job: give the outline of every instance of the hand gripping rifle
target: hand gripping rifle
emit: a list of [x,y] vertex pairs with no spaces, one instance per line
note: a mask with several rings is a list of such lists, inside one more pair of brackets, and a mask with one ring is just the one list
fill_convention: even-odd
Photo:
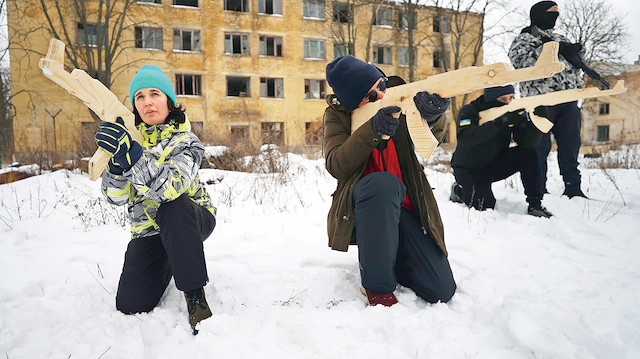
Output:
[[[97,80],[92,78],[84,70],[74,69],[70,74],[64,70],[64,57],[65,45],[61,40],[51,39],[46,57],[40,59],[39,65],[44,75],[84,102],[102,121],[115,122],[118,117],[122,118],[133,139],[142,145],[143,137],[135,126],[135,121],[133,113],[127,109],[109,89]],[[88,170],[90,180],[95,181],[100,176],[112,156],[99,147],[89,162]]]
[[488,109],[480,112],[480,116],[479,125],[492,121],[508,112],[520,110],[524,110],[528,112],[532,122],[541,132],[546,133],[553,127],[553,123],[543,117],[538,116],[533,113],[535,108],[539,106],[551,106],[563,103],[575,101],[581,99],[615,95],[623,93],[627,90],[624,86],[624,81],[619,79],[613,89],[601,90],[595,87],[590,87],[583,89],[576,89],[552,92],[546,94],[522,98],[514,99],[507,105]]
[[[590,67],[589,67],[578,53],[573,54],[569,55],[562,54],[565,59],[573,66],[578,69],[582,69],[586,75],[590,77],[594,80],[598,81],[602,84],[605,89],[610,89],[610,84],[598,73]],[[537,36],[539,35],[542,38],[543,42],[553,41],[550,35],[533,24],[531,27],[531,31],[532,35]]]
[[413,100],[414,95],[418,92],[425,91],[436,93],[445,98],[461,95],[489,87],[505,85],[509,83],[538,79],[552,76],[564,69],[564,64],[557,59],[559,46],[557,42],[548,42],[544,44],[543,49],[535,65],[527,68],[513,70],[505,63],[499,63],[478,67],[473,66],[431,76],[426,79],[402,85],[389,88],[382,99],[365,105],[356,109],[352,113],[352,119],[351,132],[368,123],[369,119],[381,108],[389,106],[398,106],[405,115],[407,120],[408,130],[416,148],[423,158],[429,158],[439,143],[431,132],[427,123],[420,115]]

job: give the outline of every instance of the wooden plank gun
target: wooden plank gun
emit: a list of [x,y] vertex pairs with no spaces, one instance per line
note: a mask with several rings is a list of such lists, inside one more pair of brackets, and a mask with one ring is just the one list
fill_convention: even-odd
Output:
[[[51,39],[46,57],[40,59],[39,66],[42,70],[44,75],[82,101],[103,121],[114,122],[118,116],[122,118],[133,139],[142,145],[143,137],[135,126],[135,121],[133,113],[127,109],[109,89],[97,80],[92,78],[84,70],[74,69],[70,74],[64,70],[64,57],[65,45],[61,40]],[[106,151],[98,148],[90,160],[88,168],[90,180],[95,181],[101,174],[111,157]]]
[[583,89],[576,89],[553,92],[541,95],[515,99],[511,101],[508,105],[497,107],[482,111],[479,114],[480,118],[479,125],[492,121],[508,112],[523,109],[529,113],[532,122],[542,133],[548,133],[554,124],[545,118],[533,114],[534,109],[539,106],[551,106],[563,103],[575,101],[582,99],[615,95],[623,93],[627,90],[624,86],[624,80],[618,80],[614,88],[607,90],[601,90],[595,87],[590,87]]
[[423,80],[389,88],[382,99],[365,105],[352,111],[352,133],[368,121],[381,108],[389,106],[399,106],[406,117],[408,130],[416,148],[423,158],[429,158],[439,143],[431,132],[426,122],[421,117],[412,98],[417,92],[426,91],[439,94],[443,98],[458,96],[489,87],[505,85],[509,83],[538,79],[552,76],[564,69],[564,64],[558,60],[559,43],[555,42],[548,42],[544,44],[543,49],[535,65],[531,67],[513,70],[505,63],[499,63],[478,67],[473,66],[435,75]]

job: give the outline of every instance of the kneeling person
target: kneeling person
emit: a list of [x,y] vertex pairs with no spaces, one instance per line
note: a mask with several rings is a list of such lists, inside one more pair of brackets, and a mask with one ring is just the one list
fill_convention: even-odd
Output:
[[[366,296],[369,305],[394,305],[397,301],[394,291],[398,283],[413,290],[418,296],[429,302],[446,302],[455,294],[456,286],[447,257],[443,227],[436,201],[422,166],[415,155],[414,146],[409,135],[405,115],[395,118],[392,114],[400,111],[399,106],[382,107],[370,120],[351,133],[352,110],[383,98],[388,88],[405,82],[397,76],[386,77],[377,67],[349,55],[336,59],[326,67],[326,78],[335,93],[327,98],[328,106],[325,112],[323,146],[327,170],[338,182],[327,221],[329,244],[333,250],[347,251],[349,244],[357,244],[362,286],[361,290]],[[421,115],[430,125],[436,136],[444,133],[446,119],[443,115],[451,101],[426,92],[419,92],[413,99]]]
[[[520,171],[530,215],[549,218],[553,215],[541,204],[543,195],[540,184],[541,178],[535,146],[540,141],[542,134],[529,119],[528,114],[523,111],[510,112],[492,121],[479,125],[479,113],[490,108],[508,105],[514,98],[514,87],[510,86],[486,88],[483,95],[461,108],[456,125],[457,146],[452,158],[451,163],[456,181],[452,186],[450,199],[455,202],[462,202],[479,210],[495,207],[496,201],[491,188],[492,183],[506,178]],[[544,112],[537,108],[535,114],[544,116]],[[518,146],[510,147],[512,138]]]

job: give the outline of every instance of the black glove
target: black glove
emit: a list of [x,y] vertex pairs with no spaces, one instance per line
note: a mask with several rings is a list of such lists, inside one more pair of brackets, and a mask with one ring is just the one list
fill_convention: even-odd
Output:
[[437,93],[431,94],[425,91],[423,91],[416,94],[413,99],[417,109],[420,113],[421,117],[427,121],[430,124],[435,121],[445,112],[451,103],[451,99],[447,98],[441,98]]
[[559,53],[563,55],[566,58],[571,57],[576,55],[582,50],[583,46],[579,43],[574,43],[560,42],[559,45]]
[[391,114],[398,112],[402,109],[397,106],[388,106],[380,109],[370,120],[371,126],[374,132],[379,136],[384,135],[393,136],[399,124],[399,119],[392,116]]
[[505,113],[501,118],[500,116],[500,121],[503,126],[511,128],[526,120],[523,110],[515,110],[517,111],[513,111]]
[[534,109],[533,114],[537,116],[547,118],[548,120],[548,115],[547,108],[544,106],[539,106]]

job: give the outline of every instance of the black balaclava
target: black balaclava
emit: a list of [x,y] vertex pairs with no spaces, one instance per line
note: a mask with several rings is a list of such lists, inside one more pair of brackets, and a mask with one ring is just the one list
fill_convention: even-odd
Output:
[[553,1],[541,1],[532,6],[530,12],[531,25],[536,26],[540,29],[545,30],[550,29],[554,27],[559,14],[558,12],[547,12],[548,9],[552,7],[558,5]]

